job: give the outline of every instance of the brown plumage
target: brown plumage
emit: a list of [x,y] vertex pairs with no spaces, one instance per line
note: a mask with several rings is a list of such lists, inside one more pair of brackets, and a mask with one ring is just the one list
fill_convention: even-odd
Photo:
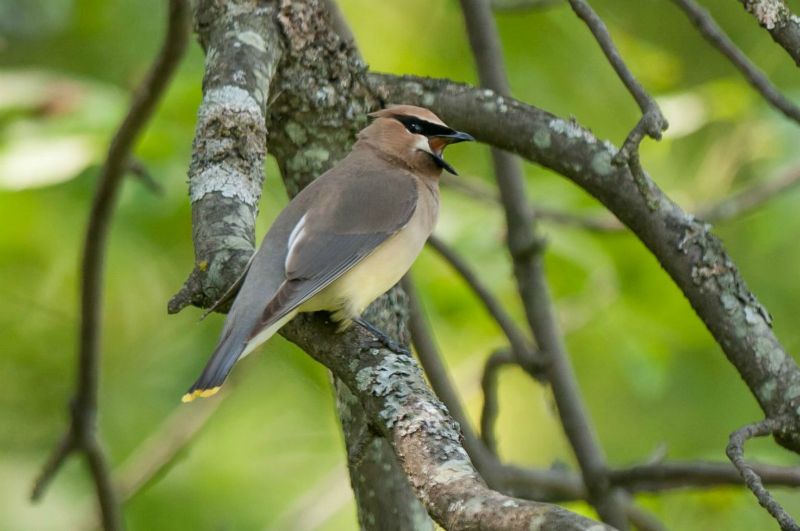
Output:
[[453,131],[428,109],[399,104],[373,113],[374,121],[360,132],[351,153],[299,193],[283,210],[270,228],[245,275],[243,284],[228,314],[218,345],[200,377],[184,396],[183,401],[214,395],[236,362],[259,346],[299,312],[328,311],[344,327],[354,320],[386,341],[385,336],[359,317],[367,305],[394,285],[411,266],[434,227],[439,207],[438,179],[443,169],[456,173],[442,158],[442,151],[447,144],[472,139],[469,135]]

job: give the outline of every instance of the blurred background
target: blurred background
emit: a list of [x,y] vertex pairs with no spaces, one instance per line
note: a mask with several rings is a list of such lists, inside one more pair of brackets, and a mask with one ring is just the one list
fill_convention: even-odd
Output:
[[[131,89],[138,83],[159,46],[164,30],[164,2],[156,0],[0,0],[0,309],[0,479],[0,530],[86,529],[92,521],[95,497],[82,461],[72,457],[37,507],[27,501],[32,480],[66,425],[75,367],[79,252],[93,186],[109,139],[127,108]],[[669,458],[722,460],[729,432],[762,416],[757,404],[680,293],[641,244],[627,233],[603,234],[547,223],[547,269],[563,330],[590,414],[612,465],[629,465],[662,451]],[[227,397],[171,466],[125,504],[125,518],[131,530],[354,529],[357,523],[344,462],[344,451],[326,371],[279,337],[237,367]],[[135,179],[127,179],[113,226],[107,265],[99,426],[114,468],[123,467],[179,405],[179,398],[208,358],[223,320],[217,314],[198,324],[197,308],[167,317],[165,304],[187,276],[193,261],[186,177],[203,69],[203,55],[195,42],[135,153],[162,188],[157,194]],[[592,4],[606,22],[628,65],[662,106],[671,126],[662,142],[643,141],[643,164],[670,196],[691,212],[798,165],[799,128],[769,107],[668,1],[594,0]],[[513,90],[518,98],[590,127],[595,134],[619,145],[638,118],[638,110],[585,27],[564,4],[544,10],[497,13]],[[372,70],[476,81],[457,2],[341,0],[341,7]],[[800,191],[788,191],[751,214],[715,226],[754,292],[772,313],[777,333],[789,351],[800,352],[800,284],[797,280]],[[473,420],[479,418],[481,367],[492,349],[505,345],[503,336],[459,278],[428,249],[412,269],[447,364]],[[575,466],[547,390],[514,368],[500,373],[499,447],[503,460],[536,467]],[[499,208],[446,189],[437,233],[461,252],[517,318],[522,318],[504,242],[503,218]],[[672,529],[771,529],[777,527],[750,494],[736,487],[639,496],[640,502]],[[791,99],[800,96],[800,75],[791,60],[735,1],[709,0],[703,2],[744,50]],[[531,199],[538,205],[607,219],[601,206],[569,182],[538,167],[526,165]],[[488,147],[465,145],[450,149],[448,158],[470,185],[493,187]],[[259,239],[286,198],[273,162],[269,161],[259,224]],[[764,439],[748,444],[748,456],[775,464],[797,464],[799,459]],[[789,490],[775,491],[788,510],[800,515],[800,499]],[[592,515],[583,503],[568,506]]]

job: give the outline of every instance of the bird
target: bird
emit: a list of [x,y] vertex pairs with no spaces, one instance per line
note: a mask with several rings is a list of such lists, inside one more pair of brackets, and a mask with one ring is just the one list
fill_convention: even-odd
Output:
[[439,178],[443,170],[456,175],[456,171],[443,157],[443,149],[450,144],[475,140],[471,135],[452,129],[430,110],[412,105],[391,105],[368,115],[373,120],[359,132],[350,153],[297,194],[278,215],[246,269],[238,292],[227,315],[218,343],[201,375],[182,397],[183,402],[214,395],[238,361],[259,347],[299,312],[327,311],[342,331],[354,322],[367,330],[391,350],[403,350],[391,341],[386,334],[360,316],[367,306],[397,283],[410,268],[433,230],[439,211]]

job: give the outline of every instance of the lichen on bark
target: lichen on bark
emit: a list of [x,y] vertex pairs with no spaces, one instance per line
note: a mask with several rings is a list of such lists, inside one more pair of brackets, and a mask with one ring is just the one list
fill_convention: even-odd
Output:
[[268,4],[247,0],[220,2],[216,0],[199,0],[194,6],[195,29],[206,52],[206,70],[203,82],[203,99],[199,110],[189,174],[189,190],[192,207],[193,240],[195,244],[195,266],[183,287],[169,302],[168,311],[173,314],[190,304],[200,307],[209,307],[219,300],[229,286],[240,276],[253,252],[255,241],[254,229],[263,180],[263,167],[266,150],[265,112],[270,85],[282,53],[283,44],[276,31],[274,19],[275,9]]

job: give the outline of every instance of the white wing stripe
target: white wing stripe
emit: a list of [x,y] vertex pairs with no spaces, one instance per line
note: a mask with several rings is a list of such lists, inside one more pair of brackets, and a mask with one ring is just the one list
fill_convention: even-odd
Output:
[[302,240],[305,233],[304,229],[306,220],[306,214],[304,214],[292,230],[288,239],[286,259],[284,265],[285,271],[288,267],[288,263],[290,262],[296,243]]

